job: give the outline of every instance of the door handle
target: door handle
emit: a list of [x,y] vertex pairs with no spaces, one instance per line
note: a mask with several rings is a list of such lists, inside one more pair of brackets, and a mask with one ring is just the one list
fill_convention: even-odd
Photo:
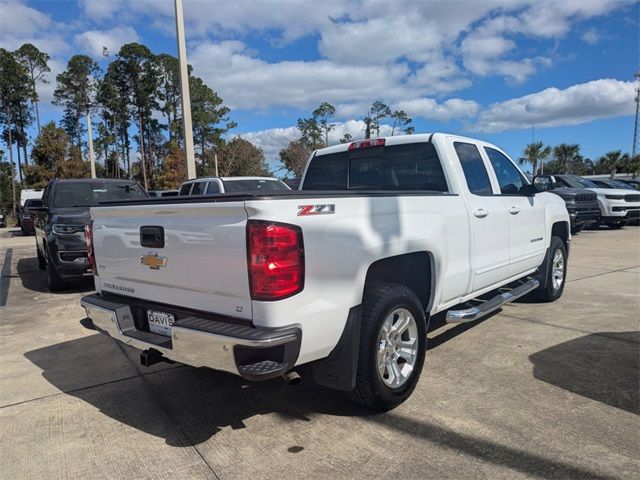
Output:
[[483,218],[488,216],[489,212],[481,208],[474,211],[474,216],[476,216],[478,218]]
[[519,213],[521,211],[519,207],[515,206],[511,206],[509,209],[509,213],[513,215],[515,215]]

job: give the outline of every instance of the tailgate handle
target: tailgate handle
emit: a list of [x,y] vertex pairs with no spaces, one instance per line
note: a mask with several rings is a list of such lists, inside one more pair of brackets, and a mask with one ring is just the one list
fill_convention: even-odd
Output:
[[157,248],[163,248],[165,243],[164,236],[164,228],[161,226],[142,226],[140,229],[140,243],[142,247]]

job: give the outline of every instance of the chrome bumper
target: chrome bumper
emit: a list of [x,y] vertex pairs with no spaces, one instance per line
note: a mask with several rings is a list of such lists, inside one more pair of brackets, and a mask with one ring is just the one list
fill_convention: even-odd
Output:
[[[226,323],[190,316],[176,320],[172,328],[171,338],[136,329],[132,312],[128,304],[109,301],[99,295],[95,294],[81,298],[81,304],[95,329],[125,344],[141,350],[154,349],[168,359],[196,367],[207,367],[236,374],[251,380],[261,380],[275,377],[285,372],[295,365],[299,351],[301,335],[299,328],[275,329],[259,329],[248,326]],[[238,359],[235,346],[251,351],[251,365]],[[148,308],[157,308],[150,304]],[[283,347],[279,349],[270,347]]]

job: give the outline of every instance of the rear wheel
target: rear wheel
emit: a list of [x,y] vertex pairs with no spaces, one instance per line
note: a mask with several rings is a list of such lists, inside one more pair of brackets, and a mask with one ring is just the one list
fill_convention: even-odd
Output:
[[382,284],[372,288],[366,293],[363,303],[362,323],[356,385],[350,396],[356,401],[368,407],[382,411],[387,411],[404,402],[412,393],[416,385],[423,367],[426,347],[426,318],[420,301],[412,290],[404,286],[395,284]]
[[47,278],[49,290],[52,292],[57,292],[66,289],[67,284],[58,274],[52,261],[49,253],[47,253]]
[[546,271],[546,281],[542,283],[544,286],[539,288],[531,294],[536,300],[544,302],[552,302],[561,297],[564,289],[566,278],[567,255],[565,245],[561,238],[553,236],[543,264],[547,266]]

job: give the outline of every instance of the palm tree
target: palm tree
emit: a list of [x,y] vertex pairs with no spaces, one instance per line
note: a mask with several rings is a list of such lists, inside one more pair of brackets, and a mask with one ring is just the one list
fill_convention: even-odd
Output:
[[576,166],[578,166],[582,161],[582,157],[580,154],[580,146],[577,144],[568,144],[564,143],[554,147],[553,152],[555,162],[557,163],[561,172],[565,174],[572,173]]
[[527,163],[531,165],[533,175],[538,174],[538,166],[543,167],[544,161],[546,159],[551,155],[551,147],[543,145],[543,142],[534,142],[527,145],[524,151],[524,156],[519,159],[519,163],[522,165]]
[[623,155],[621,150],[607,152],[604,156],[599,158],[598,162],[604,171],[610,174],[612,179],[614,178],[618,168],[622,168],[623,164],[627,161],[626,155],[627,154]]
[[628,162],[627,173],[631,174],[634,179],[637,177],[640,172],[640,155],[636,155],[634,156],[630,156]]

